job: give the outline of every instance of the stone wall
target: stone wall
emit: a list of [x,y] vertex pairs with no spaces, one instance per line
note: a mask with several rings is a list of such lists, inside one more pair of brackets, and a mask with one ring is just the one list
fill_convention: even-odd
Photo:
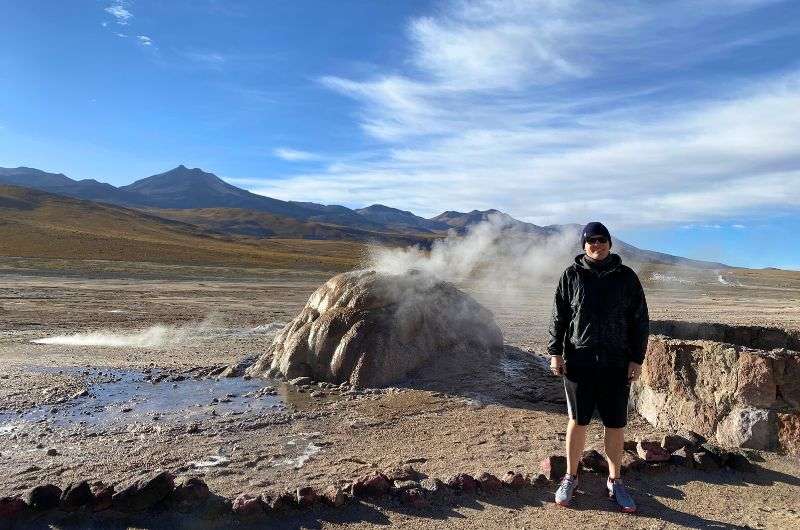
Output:
[[800,455],[800,354],[795,349],[800,343],[796,334],[773,328],[735,327],[716,324],[700,324],[671,321],[654,321],[641,380],[632,389],[632,407],[653,425],[672,430],[691,430],[708,437],[715,437],[720,445],[767,450],[779,450]]

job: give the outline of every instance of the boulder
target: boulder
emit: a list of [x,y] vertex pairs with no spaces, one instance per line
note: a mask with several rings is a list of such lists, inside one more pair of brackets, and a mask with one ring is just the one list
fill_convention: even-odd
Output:
[[307,486],[296,489],[296,501],[299,507],[303,508],[312,506],[314,504],[319,500],[319,496],[314,488],[310,486]]
[[730,447],[739,447],[763,450],[771,449],[775,438],[772,434],[772,426],[775,422],[774,415],[767,410],[753,407],[737,407],[728,414],[719,424],[716,431],[716,439],[720,444]]
[[425,491],[434,494],[440,493],[446,490],[447,486],[441,480],[433,478],[426,478],[420,481],[420,488]]
[[383,473],[389,481],[400,481],[417,480],[420,478],[420,474],[409,464],[405,464],[388,470]]
[[515,490],[519,490],[524,488],[527,484],[526,478],[521,474],[513,471],[509,471],[503,476],[502,481],[503,483]]
[[394,275],[361,270],[335,276],[314,292],[299,315],[278,333],[269,349],[246,373],[253,375],[283,376],[289,379],[304,377],[337,384],[344,382],[361,387],[383,387],[402,380],[424,367],[429,374],[447,374],[452,370],[473,367],[477,370],[488,363],[496,363],[502,351],[503,338],[491,312],[453,285],[417,271]]
[[422,490],[418,488],[413,488],[402,491],[400,499],[403,503],[417,509],[423,509],[430,506],[430,502],[426,499]]
[[565,456],[557,455],[551,455],[540,462],[540,472],[550,481],[558,481],[567,473],[567,462]]
[[584,450],[579,464],[585,469],[597,473],[608,473],[609,469],[608,466],[608,462],[604,456],[594,449]]
[[149,509],[167,498],[172,492],[174,488],[174,477],[169,471],[159,471],[131,481],[120,487],[119,491],[113,494],[112,501],[114,509],[124,512],[135,512]]
[[692,454],[692,452],[685,447],[683,447],[671,454],[670,461],[677,466],[687,467],[691,468],[694,464],[694,460]]
[[781,450],[791,455],[800,457],[800,413],[777,413],[777,433],[778,443]]
[[357,496],[376,497],[388,493],[391,488],[391,484],[383,474],[379,473],[376,473],[364,476],[355,481],[352,485],[353,494]]
[[13,520],[18,518],[23,515],[28,506],[24,499],[17,497],[2,497],[0,500],[0,522]]
[[173,494],[175,500],[179,506],[188,507],[200,505],[208,499],[210,492],[206,483],[200,477],[180,477],[176,482],[175,488]]
[[272,511],[283,511],[288,509],[297,507],[297,499],[296,494],[288,491],[284,491],[276,496],[274,499],[269,499],[267,503]]
[[499,490],[503,487],[503,482],[494,475],[487,472],[483,472],[476,479],[479,486],[482,491],[486,493],[493,493]]
[[705,451],[701,451],[699,452],[693,453],[693,467],[705,471],[714,471],[720,468],[718,461],[713,455]]
[[691,442],[682,436],[675,434],[668,434],[663,437],[660,445],[669,453],[673,453],[678,450],[683,448],[692,446],[692,442]]
[[323,493],[322,498],[324,502],[330,506],[335,507],[340,507],[347,503],[347,496],[342,488],[334,486],[329,486]]
[[643,440],[638,442],[637,447],[637,453],[639,457],[649,463],[667,462],[670,458],[670,453],[660,446],[661,445],[657,442]]
[[34,487],[27,493],[26,502],[34,511],[41,511],[53,509],[59,506],[62,490],[58,487],[52,484],[47,484]]
[[640,458],[637,453],[633,451],[625,450],[623,454],[622,463],[622,472],[636,471],[641,469],[647,465],[646,461]]
[[239,517],[249,519],[258,518],[266,514],[266,508],[260,496],[248,493],[242,493],[234,499],[232,506],[232,512]]
[[82,481],[75,483],[71,483],[63,492],[59,503],[62,510],[69,511],[74,511],[80,508],[93,504],[94,500],[90,485],[87,481]]
[[91,491],[93,496],[92,511],[98,512],[110,509],[112,506],[112,500],[114,492],[114,486],[110,485],[107,485],[101,481],[96,481],[91,484]]
[[451,477],[446,481],[447,485],[454,489],[467,493],[474,493],[477,489],[478,485],[474,478],[470,475],[465,473],[460,473]]

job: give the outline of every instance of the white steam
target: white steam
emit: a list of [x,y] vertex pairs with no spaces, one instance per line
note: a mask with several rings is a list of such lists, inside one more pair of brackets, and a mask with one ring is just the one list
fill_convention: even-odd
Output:
[[538,285],[559,275],[570,262],[573,256],[580,252],[577,232],[533,232],[503,215],[491,214],[486,221],[471,226],[463,237],[453,233],[444,239],[435,241],[429,252],[417,247],[394,248],[378,247],[372,248],[369,255],[368,267],[387,274],[398,274],[415,269],[454,283],[469,282],[478,286],[506,290],[522,286]]
[[158,324],[142,330],[121,332],[123,331],[104,330],[43,338],[31,341],[36,344],[78,346],[123,347],[146,348],[160,348],[182,344],[192,343],[233,334],[252,333],[272,335],[284,325],[280,323],[271,323],[244,330],[232,330],[224,326],[220,316],[212,315],[203,320],[180,325]]

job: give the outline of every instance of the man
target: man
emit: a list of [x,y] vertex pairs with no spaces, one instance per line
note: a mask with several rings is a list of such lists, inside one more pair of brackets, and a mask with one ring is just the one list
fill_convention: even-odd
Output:
[[637,506],[620,479],[630,383],[640,376],[649,332],[649,317],[643,289],[635,271],[622,264],[620,256],[610,253],[612,243],[610,233],[601,222],[590,222],[583,229],[581,239],[584,254],[576,256],[574,263],[563,272],[555,293],[548,352],[551,356],[550,366],[553,373],[562,376],[566,392],[569,417],[566,442],[567,470],[555,495],[555,503],[568,507],[577,485],[578,465],[585,446],[587,428],[596,408],[605,428],[604,447],[609,469],[607,484],[609,494],[625,512],[634,512]]

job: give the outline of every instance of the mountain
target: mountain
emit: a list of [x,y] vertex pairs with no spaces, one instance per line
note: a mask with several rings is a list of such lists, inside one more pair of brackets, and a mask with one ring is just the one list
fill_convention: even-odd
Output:
[[336,241],[309,242],[303,245],[284,240],[238,240],[211,234],[195,225],[168,220],[133,209],[72,198],[23,187],[0,186],[0,255],[24,257],[206,264],[233,266],[291,268],[312,268],[318,270],[342,270],[356,266],[363,245],[354,242]]
[[430,220],[417,216],[410,212],[393,208],[379,204],[374,204],[368,207],[354,210],[357,214],[378,224],[393,228],[402,230],[439,231],[448,230],[448,224],[435,220]]
[[93,179],[74,180],[60,173],[50,173],[37,169],[24,167],[16,168],[0,168],[0,184],[22,186],[62,195],[90,200],[135,206],[143,206],[148,204],[145,198],[134,193],[130,193],[119,189],[109,184],[99,182]]

